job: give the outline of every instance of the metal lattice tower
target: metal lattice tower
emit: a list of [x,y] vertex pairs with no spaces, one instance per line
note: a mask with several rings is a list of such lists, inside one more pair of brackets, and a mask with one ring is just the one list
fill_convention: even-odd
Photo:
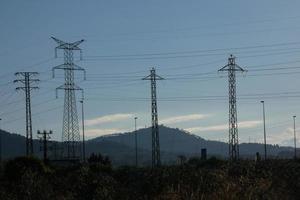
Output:
[[246,72],[244,71],[246,71],[235,63],[235,58],[232,54],[228,59],[228,64],[217,71],[228,71],[229,92],[229,156],[230,160],[237,160],[239,157],[239,149],[238,130],[237,114],[236,93],[236,71]]
[[21,87],[17,87],[16,90],[22,90],[25,92],[26,110],[26,156],[33,155],[33,146],[32,131],[32,127],[31,108],[31,90],[33,89],[37,89],[39,88],[35,86],[31,86],[31,83],[37,82],[40,80],[31,78],[35,76],[39,73],[35,72],[18,72],[14,74],[21,79],[17,79],[13,82],[20,82],[24,84],[25,85]]
[[76,104],[76,99],[75,90],[81,90],[83,95],[83,91],[80,87],[75,84],[74,79],[74,70],[80,70],[84,72],[84,80],[86,75],[85,70],[77,65],[73,61],[73,51],[78,50],[80,51],[80,57],[81,55],[81,49],[78,47],[84,40],[77,41],[72,43],[67,43],[53,37],[51,38],[59,45],[55,49],[55,54],[57,57],[57,49],[62,49],[64,52],[64,64],[62,64],[53,68],[53,78],[55,75],[55,70],[60,69],[64,70],[64,75],[65,83],[62,85],[56,88],[56,96],[58,90],[64,90],[64,108],[63,117],[62,140],[63,144],[62,151],[62,157],[66,159],[79,159],[81,156],[81,145],[79,126],[78,116]]
[[151,113],[152,119],[152,167],[160,166],[161,163],[160,158],[160,153],[159,134],[158,120],[157,103],[156,83],[156,80],[163,80],[163,78],[157,75],[154,67],[150,71],[150,75],[149,75],[141,80],[150,80],[151,84],[151,107],[152,115]]

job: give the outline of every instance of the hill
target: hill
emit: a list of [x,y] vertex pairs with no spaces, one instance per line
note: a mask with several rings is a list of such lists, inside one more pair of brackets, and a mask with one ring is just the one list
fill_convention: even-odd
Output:
[[[160,126],[160,137],[161,157],[163,162],[170,164],[175,163],[178,155],[183,155],[187,157],[200,157],[201,148],[206,148],[209,156],[214,156],[226,158],[228,153],[228,144],[223,142],[206,140],[200,137],[179,129]],[[135,153],[134,132],[129,132],[125,133],[102,136],[86,141],[86,152],[88,157],[92,153],[100,153],[110,157],[114,164],[119,165],[132,165],[135,161]],[[20,135],[7,132],[0,129],[0,133],[2,137],[2,154],[3,158],[11,158],[23,155],[25,154],[25,137]],[[138,157],[140,165],[148,165],[151,161],[151,127],[137,130],[138,138]],[[242,143],[240,146],[240,153],[241,157],[250,158],[254,158],[255,153],[259,151],[262,155],[264,149],[262,144],[252,143]],[[292,157],[293,153],[293,147],[281,147],[277,145],[268,145],[267,147],[269,156],[278,157]],[[40,144],[39,140],[34,140],[34,154],[40,157],[42,153],[40,149]],[[55,156],[54,146],[59,144],[59,142],[53,142],[49,145],[51,152],[48,154],[54,158]]]
[[[228,144],[223,142],[216,141],[206,140],[200,137],[177,128],[171,128],[164,126],[159,126],[160,134],[160,146],[162,153],[162,158],[170,160],[166,157],[164,158],[164,155],[184,155],[189,157],[194,156],[200,156],[201,148],[206,148],[208,155],[212,155],[222,157],[227,157],[228,153]],[[135,147],[134,132],[129,132],[125,133],[111,135],[108,135],[95,138],[89,141],[90,143],[99,142],[109,141],[125,145],[129,147],[134,148]],[[137,130],[138,140],[138,147],[140,148],[141,152],[146,151],[151,151],[151,128],[146,128]],[[243,157],[251,157],[253,158],[256,152],[263,154],[264,152],[264,145],[256,143],[241,143],[240,146],[240,155]],[[282,147],[278,145],[267,145],[268,155],[275,157],[283,154],[281,152],[291,152],[284,155],[287,157],[292,157],[293,147]]]

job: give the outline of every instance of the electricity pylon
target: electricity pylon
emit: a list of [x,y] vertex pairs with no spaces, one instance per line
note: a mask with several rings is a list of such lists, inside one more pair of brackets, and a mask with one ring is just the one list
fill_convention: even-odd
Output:
[[163,80],[163,78],[157,75],[154,67],[150,71],[150,75],[149,75],[142,79],[143,80],[150,80],[151,84],[151,103],[152,129],[152,167],[155,167],[160,166],[161,162],[160,157],[160,153],[159,134],[158,120],[157,103],[156,83],[156,80]]
[[84,40],[77,41],[72,43],[68,43],[60,40],[56,38],[52,37],[52,39],[59,45],[55,49],[55,55],[57,58],[57,50],[61,48],[64,52],[64,64],[59,65],[53,68],[53,77],[54,79],[56,69],[60,69],[64,70],[64,77],[65,83],[62,85],[56,88],[56,97],[58,90],[64,90],[64,108],[63,117],[62,140],[63,144],[62,151],[62,157],[66,159],[79,159],[81,156],[81,148],[80,144],[81,142],[80,137],[79,124],[76,103],[76,99],[75,90],[81,90],[83,95],[83,91],[80,87],[75,84],[74,79],[74,71],[79,70],[84,72],[84,80],[86,75],[85,70],[74,63],[73,58],[73,51],[78,50],[80,51],[80,57],[81,55],[81,50],[79,46]]
[[25,85],[21,87],[17,87],[16,90],[22,90],[25,92],[26,110],[26,156],[33,155],[33,146],[32,131],[32,127],[31,108],[31,90],[33,89],[37,89],[39,88],[35,86],[31,86],[31,84],[39,81],[40,80],[31,78],[35,76],[39,73],[35,72],[19,72],[15,73],[15,75],[20,78],[13,81],[16,82],[20,82],[24,84]]
[[237,160],[239,157],[239,148],[238,129],[237,114],[236,93],[236,71],[244,72],[246,71],[235,63],[235,58],[232,54],[228,59],[228,64],[217,71],[228,71],[229,94],[229,159],[232,160]]

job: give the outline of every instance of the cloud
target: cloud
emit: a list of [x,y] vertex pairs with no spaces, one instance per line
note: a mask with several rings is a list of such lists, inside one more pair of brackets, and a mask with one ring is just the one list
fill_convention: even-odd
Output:
[[[268,134],[268,131],[267,134],[267,143],[276,144],[278,144],[286,146],[294,146],[294,129],[290,127],[291,128],[287,128],[283,131],[276,134]],[[298,143],[300,142],[299,138],[296,138]],[[298,130],[299,129],[296,129],[296,135]]]
[[212,126],[200,127],[202,126],[196,127],[186,128],[185,130],[189,132],[198,132],[213,131],[219,131],[228,129],[228,125],[226,124],[222,125],[216,125]]
[[168,118],[161,120],[160,119],[160,123],[165,124],[171,124],[183,122],[195,120],[205,119],[204,118],[208,117],[208,115],[200,114],[189,114],[191,115],[186,115],[176,116]]
[[121,133],[126,132],[126,130],[120,129],[116,129],[112,128],[114,129],[87,129],[85,132],[86,137],[88,138],[92,138],[101,136],[114,134],[117,133]]
[[128,113],[118,113],[116,114],[108,115],[92,119],[88,120],[85,120],[85,125],[88,126],[96,125],[106,123],[118,121],[123,120],[125,120],[133,117],[135,115]]
[[252,121],[242,121],[238,123],[238,127],[241,128],[249,128],[256,127],[261,124],[262,124],[262,121],[258,120],[254,120]]
[[[223,124],[219,125],[209,126],[201,127],[203,126],[187,128],[185,130],[189,132],[198,132],[217,131],[221,131],[228,130],[228,124]],[[262,123],[263,122],[259,121],[254,120],[252,121],[243,121],[238,123],[238,127],[241,128],[250,128],[255,127]]]

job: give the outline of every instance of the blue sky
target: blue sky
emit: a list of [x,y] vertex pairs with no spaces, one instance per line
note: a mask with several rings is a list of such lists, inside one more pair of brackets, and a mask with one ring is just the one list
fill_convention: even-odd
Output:
[[63,91],[59,91],[59,98],[55,99],[55,88],[63,83],[63,73],[59,72],[54,80],[51,76],[51,68],[62,63],[62,51],[55,60],[54,55],[55,42],[49,38],[53,36],[70,43],[81,39],[87,40],[81,45],[83,51],[83,60],[79,62],[79,54],[76,55],[77,64],[87,70],[87,81],[82,81],[82,74],[77,73],[76,81],[85,91],[86,130],[89,138],[101,135],[133,130],[134,116],[138,116],[138,127],[150,126],[150,83],[140,79],[148,75],[151,67],[155,67],[158,74],[167,79],[158,82],[158,102],[160,122],[168,126],[182,128],[207,139],[228,141],[228,91],[226,74],[217,73],[218,69],[226,65],[228,56],[232,53],[237,57],[236,63],[250,71],[243,75],[238,75],[237,83],[239,134],[241,142],[262,142],[263,136],[261,100],[265,100],[268,143],[286,145],[292,145],[292,116],[300,113],[299,98],[299,81],[300,43],[299,38],[300,28],[299,1],[262,0],[242,1],[233,0],[227,1],[181,1],[177,0],[121,1],[29,1],[1,0],[0,5],[0,63],[1,67],[0,100],[1,127],[6,130],[23,134],[25,129],[25,112],[24,93],[14,91],[16,85],[11,82],[15,79],[14,73],[18,71],[37,71],[41,80],[38,91],[33,91],[32,106],[34,133],[39,129],[54,130],[54,139],[61,138],[63,102]]

